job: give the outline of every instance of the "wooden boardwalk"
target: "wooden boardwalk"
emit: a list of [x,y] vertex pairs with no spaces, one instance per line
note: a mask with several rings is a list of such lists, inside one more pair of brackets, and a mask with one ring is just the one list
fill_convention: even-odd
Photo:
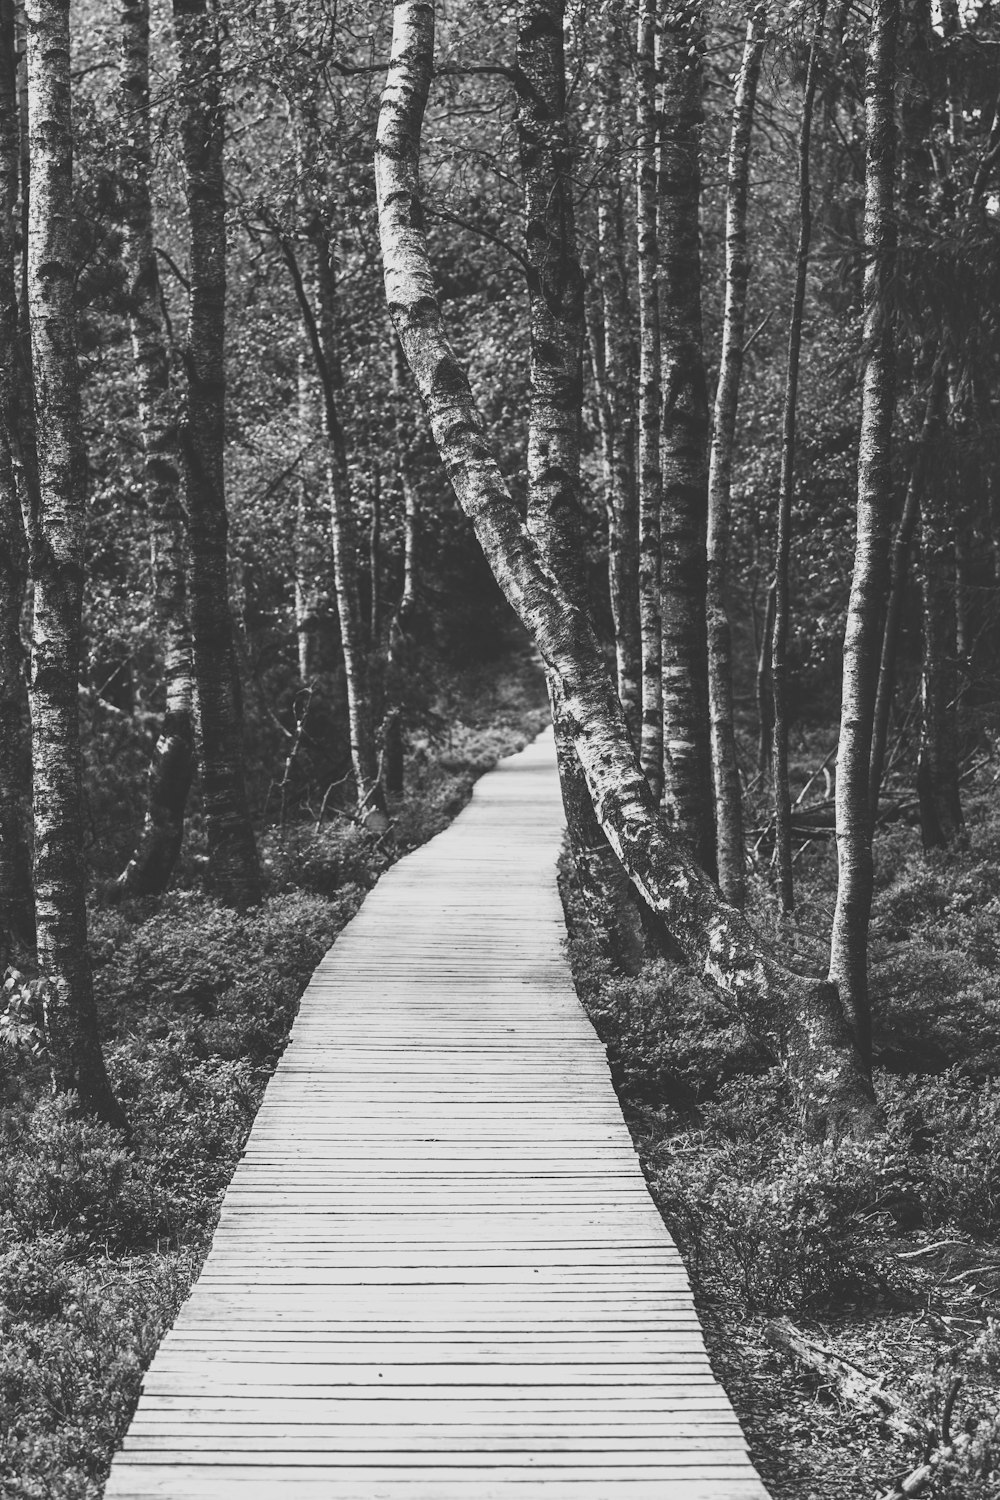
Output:
[[317,969],[225,1200],[218,1230],[199,1281],[152,1362],[137,1411],[108,1483],[107,1500],[296,1500],[767,1500],[728,1400],[709,1367],[684,1267],[651,1201],[612,1086],[603,1050],[576,998],[560,944],[564,930],[554,874],[563,825],[550,734],[479,781],[472,803],[448,830],[389,870]]

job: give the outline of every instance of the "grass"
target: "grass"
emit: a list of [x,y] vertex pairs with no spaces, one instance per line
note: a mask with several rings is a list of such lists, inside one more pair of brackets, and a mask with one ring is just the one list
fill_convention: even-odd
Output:
[[312,971],[390,861],[437,833],[465,805],[477,776],[533,737],[548,719],[543,686],[534,663],[524,658],[461,684],[448,707],[450,729],[442,743],[425,739],[411,749],[406,796],[393,807],[393,840],[378,839],[338,816],[317,832],[313,823],[266,834],[261,844],[269,891],[259,909],[235,914],[193,887],[157,899],[92,913],[92,948],[108,1068],[133,1130],[128,1144],[107,1127],[81,1116],[72,1098],[50,1096],[43,1059],[33,1053],[31,1024],[19,1024],[0,1051],[0,1471],[7,1500],[96,1500],[135,1404],[142,1374],[191,1285],[211,1240],[220,1202]]

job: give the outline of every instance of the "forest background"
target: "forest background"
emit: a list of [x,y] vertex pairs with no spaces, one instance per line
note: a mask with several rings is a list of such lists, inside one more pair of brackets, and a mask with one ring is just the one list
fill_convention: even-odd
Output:
[[382,868],[457,811],[475,774],[542,724],[552,703],[569,831],[565,890],[577,984],[605,1040],[652,1189],[689,1262],[713,1354],[775,1495],[996,1495],[1000,1178],[997,731],[998,20],[990,3],[517,5],[495,8],[259,3],[0,3],[0,319],[0,957],[3,961],[0,1452],[15,1495],[96,1496],[158,1337],[198,1269],[223,1189],[311,968]]

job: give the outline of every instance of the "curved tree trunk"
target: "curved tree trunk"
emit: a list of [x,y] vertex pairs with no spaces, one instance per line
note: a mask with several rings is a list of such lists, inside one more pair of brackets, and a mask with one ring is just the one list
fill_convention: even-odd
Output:
[[69,13],[63,0],[29,0],[27,62],[30,121],[31,197],[28,246],[27,287],[36,408],[39,503],[31,559],[34,608],[30,694],[34,789],[34,843],[38,962],[45,983],[44,1022],[54,1087],[77,1091],[85,1108],[120,1126],[125,1121],[108,1081],[98,1032],[88,943],[81,796],[81,753],[78,702],[86,481],[73,298],[73,175]]
[[889,292],[896,250],[894,198],[896,161],[894,103],[899,0],[877,0],[873,9],[866,75],[866,182],[864,232],[866,258],[863,297],[862,409],[858,469],[857,540],[844,646],[842,707],[836,790],[838,886],[831,947],[830,977],[838,983],[843,1004],[864,1058],[871,1059],[871,1024],[867,977],[867,952],[873,881],[870,766],[883,606],[888,575],[892,500],[891,444],[894,409],[895,347]]
[[736,85],[727,174],[725,302],[722,341],[709,466],[707,560],[707,620],[712,763],[714,785],[719,884],[724,896],[742,909],[746,894],[742,799],[734,727],[731,632],[727,603],[731,483],[745,328],[749,260],[747,248],[747,210],[753,119],[765,39],[767,4],[756,3],[749,17],[741,66]]
[[703,347],[701,300],[700,213],[704,22],[699,4],[666,8],[660,38],[660,156],[657,187],[662,399],[660,449],[662,496],[660,531],[664,808],[675,829],[690,843],[701,866],[714,878],[717,868],[715,822],[711,767],[706,610],[709,414]]
[[222,899],[238,906],[253,904],[262,896],[260,871],[246,793],[242,743],[242,715],[228,586],[227,518],[224,480],[226,245],[224,166],[224,111],[218,17],[205,0],[174,0],[174,27],[180,58],[180,127],[190,228],[190,306],[187,354],[188,379],[184,473],[190,549],[190,610],[197,692],[202,783],[212,882]]
[[[529,298],[531,389],[528,440],[528,528],[540,555],[584,617],[591,615],[580,545],[581,498],[580,447],[583,348],[585,339],[583,277],[576,246],[570,148],[566,119],[564,47],[564,0],[520,0],[517,16],[517,57],[519,72],[528,81],[518,100],[517,125],[525,204],[525,232]],[[568,710],[558,677],[550,671],[548,675],[563,800],[579,885],[593,927],[612,958],[624,969],[637,970],[642,948],[638,914],[630,898],[627,879],[596,820],[568,723]]]
[[34,906],[31,864],[31,764],[27,682],[27,655],[20,635],[28,578],[28,547],[18,490],[18,467],[14,455],[20,451],[20,324],[16,283],[14,230],[18,191],[20,135],[17,97],[15,22],[13,0],[0,0],[0,344],[6,353],[0,364],[0,975],[8,963],[18,963],[35,947]]
[[817,0],[813,35],[806,78],[799,146],[799,232],[791,316],[789,324],[775,571],[775,597],[771,657],[771,679],[773,706],[773,747],[772,764],[775,810],[775,858],[778,894],[782,912],[789,915],[794,909],[791,839],[791,805],[788,758],[789,715],[787,645],[790,617],[790,561],[798,389],[805,297],[812,224],[811,201],[810,146],[817,77],[818,53],[824,27],[827,0]]
[[119,84],[122,143],[119,178],[123,213],[122,257],[128,288],[129,312],[143,449],[144,486],[151,540],[154,618],[162,649],[167,708],[149,772],[144,826],[136,851],[116,883],[118,893],[133,896],[157,894],[167,887],[182,844],[186,803],[195,768],[194,693],[191,640],[188,619],[184,520],[180,494],[181,478],[178,399],[171,380],[169,346],[160,300],[160,285],[154,246],[151,173],[149,54],[149,0],[121,0],[121,71]]
[[597,209],[598,257],[604,355],[602,417],[602,438],[608,533],[609,590],[615,633],[618,691],[636,746],[641,744],[642,706],[642,658],[638,585],[639,547],[639,503],[636,475],[635,373],[625,240],[625,219],[622,186],[621,138],[624,124],[621,79],[625,61],[620,33],[613,5],[606,8],[604,33],[608,65],[597,78],[599,121],[598,149],[601,159]]
[[660,919],[694,971],[718,987],[786,1064],[799,1109],[810,1129],[821,1132],[863,1128],[876,1117],[871,1087],[843,1019],[834,985],[798,976],[783,968],[736,910],[726,902],[656,811],[646,778],[636,758],[618,695],[592,627],[545,563],[521,521],[493,454],[467,379],[444,336],[427,246],[418,184],[421,127],[433,65],[434,9],[422,0],[404,0],[395,7],[391,63],[381,102],[376,150],[376,177],[387,302],[427,411],[432,433],[464,511],[470,517],[491,569],[534,640],[562,696],[565,717],[600,826],[637,890]]
[[660,589],[660,525],[662,490],[660,463],[660,426],[661,380],[656,193],[656,0],[639,0],[637,46],[638,60],[636,168],[639,347],[638,434],[639,540],[638,573],[642,676],[641,762],[655,802],[660,800],[663,788],[662,655]]

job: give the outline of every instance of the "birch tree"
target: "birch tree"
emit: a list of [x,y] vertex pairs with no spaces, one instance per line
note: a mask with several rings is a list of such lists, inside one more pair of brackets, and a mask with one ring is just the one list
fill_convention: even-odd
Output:
[[660,461],[660,420],[661,380],[656,193],[657,100],[656,95],[656,0],[638,0],[637,45],[637,88],[636,205],[639,344],[638,435],[639,535],[639,604],[642,668],[641,762],[655,801],[659,801],[663,788],[662,651],[660,595],[660,527],[662,492]]
[[712,982],[785,1063],[802,1119],[816,1132],[866,1128],[876,1118],[871,1087],[840,1010],[835,987],[785,970],[736,910],[728,904],[659,815],[635,754],[616,688],[591,625],[544,562],[522,522],[494,456],[469,383],[444,334],[427,245],[419,188],[421,129],[433,67],[435,8],[424,0],[404,0],[394,8],[392,53],[381,103],[376,148],[379,223],[388,306],[426,409],[431,431],[462,508],[469,517],[495,576],[537,645],[565,703],[565,717],[601,829],[633,883],[695,972]]
[[888,574],[892,499],[891,442],[894,411],[895,336],[888,292],[895,258],[895,140],[894,97],[899,0],[874,0],[865,79],[866,140],[861,432],[859,449],[856,550],[844,645],[842,706],[836,789],[838,884],[829,966],[864,1058],[870,1059],[871,1031],[867,963],[868,936],[873,888],[873,823],[870,798],[870,764],[881,633],[881,616]]
[[246,793],[242,740],[242,715],[228,586],[228,525],[225,490],[225,366],[226,250],[224,151],[225,107],[222,92],[220,22],[209,0],[174,0],[173,17],[180,62],[178,86],[181,140],[189,224],[190,280],[184,462],[184,484],[190,548],[190,612],[198,706],[200,763],[212,882],[222,898],[238,906],[253,904],[261,897],[260,871]]
[[799,224],[795,274],[788,336],[778,505],[773,622],[771,642],[771,692],[773,707],[773,740],[772,763],[775,815],[775,858],[778,894],[782,912],[789,915],[794,908],[791,838],[791,805],[788,758],[789,714],[787,648],[790,617],[790,564],[798,395],[805,299],[812,227],[810,148],[820,45],[823,35],[827,0],[817,0],[806,78],[799,141]]
[[690,844],[703,868],[714,877],[717,865],[710,746],[706,609],[709,412],[703,349],[700,235],[703,15],[698,0],[664,7],[660,36],[660,128],[657,194],[657,242],[660,270],[661,412],[660,435],[661,494],[660,545],[660,584],[664,807],[675,828]]
[[86,457],[83,444],[73,293],[73,168],[69,12],[67,0],[27,0],[27,71],[31,184],[26,283],[36,410],[39,512],[29,516],[33,602],[30,702],[33,764],[34,852],[38,964],[44,983],[44,1026],[54,1087],[77,1092],[84,1107],[112,1123],[125,1123],[107,1077],[98,1031],[88,944],[81,796],[81,755],[78,692],[80,671]]
[[[8,962],[21,960],[34,946],[34,910],[31,867],[31,769],[27,687],[27,665],[21,632],[28,577],[28,543],[21,509],[18,475],[24,487],[23,467],[14,460],[20,451],[21,331],[14,268],[20,134],[17,99],[15,19],[12,0],[0,0],[0,342],[6,354],[0,363],[0,974]],[[37,492],[29,504],[35,509]]]
[[148,0],[121,0],[119,102],[122,139],[119,176],[123,225],[122,258],[125,272],[142,445],[145,498],[150,531],[154,626],[162,653],[165,712],[149,772],[144,826],[136,851],[117,881],[118,893],[133,896],[157,894],[166,888],[182,846],[186,802],[195,770],[194,684],[187,596],[185,526],[181,500],[181,465],[178,397],[174,387],[154,241],[151,175],[149,48],[150,24]]
[[[580,615],[590,617],[591,609],[582,561],[580,535],[581,501],[580,453],[582,401],[582,359],[585,336],[583,275],[577,251],[569,134],[567,129],[564,46],[564,0],[521,0],[517,14],[517,61],[519,77],[525,81],[518,96],[517,126],[525,205],[525,236],[529,294],[531,391],[528,436],[528,528],[544,564],[559,579]],[[567,721],[567,708],[558,675],[548,673],[563,800],[579,885],[593,927],[615,961],[628,971],[638,969],[642,948],[637,912],[629,899],[627,879],[597,821]]]
[[734,728],[731,633],[727,602],[731,483],[745,328],[749,260],[747,246],[747,212],[753,119],[765,38],[767,4],[758,2],[751,11],[735,91],[727,171],[725,293],[722,340],[709,461],[706,601],[711,742],[719,884],[724,895],[741,909],[745,901],[745,858],[741,789]]
[[625,123],[621,81],[626,62],[616,7],[606,5],[603,16],[604,55],[597,77],[599,130],[597,143],[602,167],[597,187],[598,265],[602,322],[603,376],[600,398],[601,433],[608,530],[609,589],[614,629],[619,694],[636,744],[641,744],[643,674],[638,585],[639,545],[639,499],[637,490],[635,376],[622,175],[622,135]]

